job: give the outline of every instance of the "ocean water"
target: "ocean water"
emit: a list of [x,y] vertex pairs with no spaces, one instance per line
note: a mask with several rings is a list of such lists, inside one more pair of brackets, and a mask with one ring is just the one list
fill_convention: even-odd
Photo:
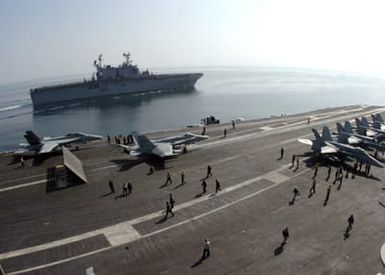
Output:
[[385,105],[385,79],[372,76],[334,72],[271,68],[191,68],[188,72],[203,72],[204,76],[198,81],[194,90],[169,92],[158,91],[146,94],[115,96],[56,105],[43,109],[34,110],[29,95],[29,88],[48,84],[82,80],[82,76],[40,80],[0,86],[0,152],[16,149],[19,143],[25,142],[23,135],[25,130],[32,130],[40,136],[54,136],[79,131],[104,135],[127,134],[133,131],[152,131],[176,128],[199,123],[201,118],[212,115],[224,122],[240,117],[247,119],[266,117],[271,115],[292,114],[321,108],[360,104],[365,105]]

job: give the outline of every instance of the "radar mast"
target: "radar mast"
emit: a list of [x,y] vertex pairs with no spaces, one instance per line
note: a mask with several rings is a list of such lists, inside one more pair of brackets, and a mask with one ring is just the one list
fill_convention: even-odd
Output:
[[101,53],[98,57],[99,64],[98,65],[100,69],[102,67],[102,63],[103,57],[102,59],[102,55]]
[[131,59],[130,61],[130,54],[128,51],[127,53],[123,53],[123,58],[124,56],[125,60],[124,64],[128,66],[131,65],[132,61]]

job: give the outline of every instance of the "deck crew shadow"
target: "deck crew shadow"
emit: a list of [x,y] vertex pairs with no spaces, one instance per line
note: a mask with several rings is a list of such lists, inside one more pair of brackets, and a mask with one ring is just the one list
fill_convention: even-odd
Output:
[[191,268],[194,268],[202,264],[204,260],[208,259],[207,258],[202,256],[200,259],[193,264],[192,263]]
[[115,200],[125,198],[123,197],[127,197],[131,194],[121,194],[119,195],[114,197]]
[[160,224],[165,223],[168,219],[168,217],[164,216],[162,218],[155,222],[155,224]]
[[186,184],[182,183],[181,183],[178,185],[171,189],[174,190],[175,190],[183,186],[184,185]]
[[274,256],[278,256],[278,255],[282,254],[283,250],[284,252],[284,247],[286,243],[285,241],[281,243],[280,246],[277,247],[274,251]]
[[209,240],[207,238],[205,241],[205,244],[201,258],[192,265],[191,264],[191,268],[194,268],[198,266],[203,263],[203,261],[209,258],[210,256],[210,246],[211,244]]
[[203,196],[205,194],[201,192],[201,193],[198,194],[194,196],[194,198],[198,198]]
[[165,222],[166,221],[167,221],[169,213],[171,215],[172,215],[173,218],[175,215],[173,211],[174,203],[175,201],[172,202],[166,202],[166,208],[164,212],[165,214],[162,218],[155,223],[156,224],[160,224]]
[[[168,215],[166,215],[164,216],[156,222],[154,223],[156,224],[160,224],[164,223],[169,219]],[[172,217],[174,217],[173,215]]]
[[116,192],[110,192],[103,194],[99,196],[99,198],[103,198],[111,195],[115,193]]

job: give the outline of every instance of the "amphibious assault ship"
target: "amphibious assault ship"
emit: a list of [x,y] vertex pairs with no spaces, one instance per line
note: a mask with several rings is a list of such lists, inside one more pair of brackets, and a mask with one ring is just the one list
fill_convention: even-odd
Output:
[[189,89],[193,87],[198,79],[202,77],[202,73],[166,74],[152,74],[148,70],[140,71],[137,65],[133,65],[130,57],[130,53],[123,53],[124,61],[122,64],[116,67],[109,65],[102,65],[102,55],[99,55],[98,60],[93,61],[96,71],[89,80],[85,79],[81,82],[71,83],[51,86],[47,86],[31,89],[30,94],[34,106],[39,106],[49,104],[54,104],[60,102],[70,101],[96,97],[136,93],[141,93],[159,90]]

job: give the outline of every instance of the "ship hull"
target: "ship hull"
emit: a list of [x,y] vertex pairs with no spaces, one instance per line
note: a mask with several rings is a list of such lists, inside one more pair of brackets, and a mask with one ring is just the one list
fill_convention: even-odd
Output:
[[157,90],[180,89],[193,88],[197,80],[204,75],[200,73],[195,73],[193,74],[176,74],[154,75],[146,77],[141,77],[126,79],[121,79],[106,81],[88,81],[62,85],[42,87],[41,88],[31,89],[31,98],[34,106],[40,106],[62,102],[78,100],[89,98],[138,93],[147,92]]

